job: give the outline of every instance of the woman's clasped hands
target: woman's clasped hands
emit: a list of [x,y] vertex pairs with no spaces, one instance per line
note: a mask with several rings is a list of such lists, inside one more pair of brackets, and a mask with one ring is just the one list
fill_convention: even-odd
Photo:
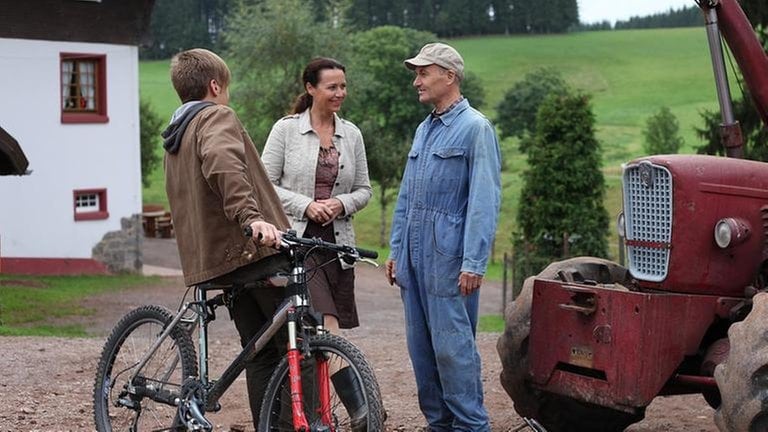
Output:
[[317,223],[324,225],[326,225],[331,222],[343,213],[344,209],[340,201],[336,198],[330,198],[328,199],[317,200],[310,203],[305,212],[308,218]]

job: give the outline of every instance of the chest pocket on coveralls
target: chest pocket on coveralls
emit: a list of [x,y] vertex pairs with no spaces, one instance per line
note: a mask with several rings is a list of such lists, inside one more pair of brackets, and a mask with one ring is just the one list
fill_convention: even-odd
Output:
[[438,149],[433,152],[434,157],[432,161],[434,167],[430,176],[430,191],[436,193],[443,193],[456,192],[461,178],[463,177],[466,169],[465,152],[464,148],[446,148],[442,149]]

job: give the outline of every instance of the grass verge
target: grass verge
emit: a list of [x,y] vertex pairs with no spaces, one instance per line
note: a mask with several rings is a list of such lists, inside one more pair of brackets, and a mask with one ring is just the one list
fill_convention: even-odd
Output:
[[500,333],[504,331],[505,324],[504,319],[502,315],[497,315],[494,314],[490,315],[484,315],[480,316],[478,324],[478,332],[487,333]]
[[153,282],[156,278],[132,275],[102,276],[62,276],[40,277],[5,275],[0,275],[0,336],[46,336],[79,337],[86,335],[85,329],[79,325],[56,325],[51,323],[57,319],[75,316],[87,316],[95,311],[85,307],[80,303],[83,298],[106,292]]

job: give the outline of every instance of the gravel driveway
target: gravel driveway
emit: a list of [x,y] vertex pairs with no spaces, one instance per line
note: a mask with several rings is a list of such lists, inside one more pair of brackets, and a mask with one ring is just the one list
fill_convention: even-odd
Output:
[[[73,339],[33,337],[0,337],[0,432],[39,431],[93,431],[91,401],[96,363],[106,336],[116,321],[129,310],[143,304],[158,303],[175,310],[184,292],[181,277],[168,275],[152,285],[90,298],[85,303],[96,312],[91,316],[69,320],[84,324],[93,337]],[[404,339],[402,308],[398,291],[385,283],[382,269],[360,266],[357,275],[357,293],[362,327],[344,332],[345,336],[361,348],[375,369],[388,413],[387,431],[420,431],[424,422],[416,405],[416,394]],[[657,398],[648,409],[646,419],[627,430],[634,432],[668,431],[697,432],[717,432],[712,420],[713,412],[699,395]],[[500,385],[498,378],[501,368],[495,347],[499,334],[478,334],[478,344],[483,362],[485,400],[492,422],[493,432],[510,431],[523,423],[515,413],[510,400]],[[223,410],[211,416],[218,430],[249,431],[244,379],[240,377],[222,400]],[[211,363],[213,374],[220,372],[239,350],[235,328],[224,311],[212,325],[211,351],[215,357]],[[173,241],[147,239],[145,263],[163,267],[179,267]],[[502,307],[500,284],[488,283],[481,290],[481,314],[499,314]]]

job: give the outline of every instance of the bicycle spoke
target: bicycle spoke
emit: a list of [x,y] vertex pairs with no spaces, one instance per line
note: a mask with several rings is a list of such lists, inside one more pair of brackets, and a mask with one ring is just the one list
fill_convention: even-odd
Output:
[[108,340],[101,358],[94,395],[94,413],[98,431],[158,431],[171,430],[178,407],[169,403],[176,395],[180,396],[182,382],[186,376],[196,376],[196,367],[194,347],[186,332],[180,329],[174,329],[149,358],[142,370],[137,372],[136,368],[173,317],[167,310],[154,306],[145,306],[132,311],[120,322]]

